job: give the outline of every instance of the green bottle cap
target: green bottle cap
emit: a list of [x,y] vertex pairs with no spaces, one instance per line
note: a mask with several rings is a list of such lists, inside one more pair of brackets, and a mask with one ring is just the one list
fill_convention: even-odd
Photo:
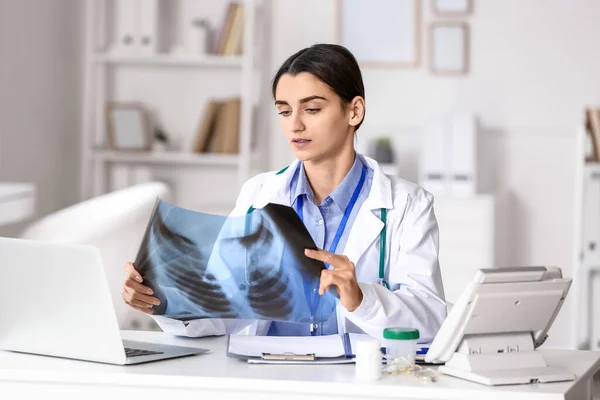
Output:
[[418,329],[410,328],[385,328],[383,334],[384,339],[399,340],[410,340],[419,339],[420,335]]

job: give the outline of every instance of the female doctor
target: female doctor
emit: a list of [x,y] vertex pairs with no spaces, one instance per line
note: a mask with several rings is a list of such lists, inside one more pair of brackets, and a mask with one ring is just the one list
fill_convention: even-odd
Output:
[[[300,324],[266,321],[203,319],[184,322],[159,316],[153,316],[164,331],[185,336],[200,336],[230,333],[294,336],[362,332],[381,338],[385,327],[410,327],[419,329],[422,342],[431,341],[447,314],[438,259],[438,226],[434,212],[432,195],[413,183],[384,174],[376,161],[355,153],[354,145],[355,134],[365,117],[365,93],[360,69],[354,56],[343,46],[329,44],[317,44],[295,53],[285,61],[273,78],[272,91],[281,127],[297,159],[287,169],[260,174],[243,184],[232,215],[244,215],[271,202],[294,207],[320,250],[305,250],[305,256],[325,262],[328,268],[321,273],[319,294],[323,294],[333,285],[337,291],[340,299],[336,312],[330,320],[321,324]],[[132,263],[125,263],[127,275],[121,297],[133,308],[152,314],[152,307],[159,302],[150,289],[142,284],[142,278]]]

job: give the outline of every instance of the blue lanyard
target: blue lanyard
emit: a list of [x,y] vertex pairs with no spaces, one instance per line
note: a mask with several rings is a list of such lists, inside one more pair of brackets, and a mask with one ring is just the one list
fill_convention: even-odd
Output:
[[[360,179],[358,184],[355,190],[345,211],[339,226],[330,247],[328,251],[331,253],[335,253],[339,242],[344,231],[351,213],[355,205],[365,180],[367,171],[364,165],[363,166]],[[303,198],[301,195],[297,200],[297,213],[303,223]],[[325,263],[326,267],[329,269],[329,264]]]
[[[333,254],[337,248],[338,244],[347,224],[350,215],[355,205],[366,178],[366,167],[363,165],[360,179],[341,220],[331,245],[328,251]],[[311,319],[316,311],[319,302],[320,296],[316,290],[312,290],[312,293],[309,285],[304,285],[305,289],[305,294],[310,304]],[[297,214],[303,223],[303,198],[301,195],[297,200]],[[311,335],[315,334],[314,324],[311,324]],[[330,266],[328,263],[324,263],[328,270]]]

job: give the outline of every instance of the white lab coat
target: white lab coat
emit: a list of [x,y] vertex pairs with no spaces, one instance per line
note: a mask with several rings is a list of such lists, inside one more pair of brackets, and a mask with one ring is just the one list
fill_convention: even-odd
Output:
[[[351,332],[366,333],[381,339],[385,327],[414,327],[420,330],[420,342],[429,342],[433,339],[446,316],[446,308],[442,281],[438,261],[439,231],[433,207],[433,196],[415,184],[395,177],[386,176],[375,160],[361,156],[374,173],[370,192],[361,207],[353,224],[343,252],[356,266],[357,279],[364,296],[361,304],[355,311],[349,312],[340,305],[336,308],[339,333]],[[278,175],[274,172],[262,173],[247,181],[243,186],[231,216],[244,216],[249,207],[261,208],[270,202],[290,206],[289,184],[299,161],[295,161],[286,171]],[[155,320],[164,331],[179,335],[192,337],[233,333],[253,335],[266,335],[271,321],[205,319],[193,320],[186,323],[156,315]],[[379,284],[380,234],[384,225],[378,215],[381,208],[387,208],[385,276],[392,290],[387,289]]]

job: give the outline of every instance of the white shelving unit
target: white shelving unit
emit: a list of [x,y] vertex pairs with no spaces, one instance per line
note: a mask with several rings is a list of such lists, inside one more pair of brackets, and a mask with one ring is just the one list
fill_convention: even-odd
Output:
[[473,196],[464,197],[450,196],[435,196],[435,212],[439,227],[440,235],[439,261],[443,280],[446,301],[455,304],[465,287],[480,268],[492,268],[496,266],[496,211],[498,202],[495,195],[489,194],[478,194]]
[[205,154],[201,154],[186,152],[152,152],[150,153],[138,152],[94,151],[93,156],[96,162],[126,164],[153,165],[170,165],[228,166],[237,167],[240,162],[239,156],[235,155]]
[[[132,171],[143,169],[147,178],[165,180],[174,186],[174,202],[184,206],[195,203],[194,197],[209,203],[231,203],[233,196],[245,180],[266,167],[260,162],[267,159],[265,148],[259,150],[252,148],[252,142],[258,142],[256,114],[261,101],[259,88],[264,74],[265,29],[264,6],[262,0],[235,0],[244,5],[243,41],[244,55],[231,55],[201,54],[185,51],[185,27],[193,18],[206,18],[215,32],[222,28],[229,0],[141,0],[156,2],[158,18],[155,33],[169,39],[154,52],[125,52],[117,46],[119,25],[127,21],[117,11],[122,0],[86,0],[86,44],[84,96],[81,149],[82,153],[81,198],[85,199],[116,189],[114,175],[124,170],[131,177]],[[153,120],[176,145],[172,150],[145,152],[121,152],[108,149],[106,137],[105,106],[107,101],[126,102],[140,102],[149,110]],[[191,149],[196,127],[203,115],[205,105],[211,98],[241,98],[239,154],[192,153]],[[199,188],[211,184],[211,192],[189,189],[193,186]],[[214,185],[214,179],[228,189],[220,192]]]
[[591,163],[585,162],[586,150],[589,145],[585,128],[581,126],[577,129],[576,162],[575,175],[573,192],[575,205],[574,220],[574,247],[573,261],[574,267],[572,288],[569,296],[573,296],[572,307],[572,312],[575,322],[572,326],[573,347],[579,349],[600,350],[600,309],[598,301],[600,297],[600,163]]
[[142,56],[134,56],[114,54],[97,54],[94,61],[98,64],[120,65],[142,65],[153,66],[151,65],[202,67],[241,68],[243,67],[244,58],[240,56],[224,56],[208,55],[204,56],[192,55],[164,55]]

